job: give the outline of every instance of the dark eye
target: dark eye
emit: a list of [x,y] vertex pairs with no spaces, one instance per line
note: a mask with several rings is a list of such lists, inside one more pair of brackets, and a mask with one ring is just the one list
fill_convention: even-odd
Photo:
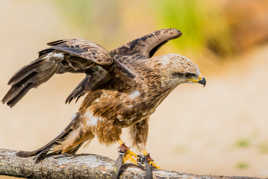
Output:
[[185,75],[182,73],[176,72],[175,71],[172,75],[176,77],[183,77]]
[[185,76],[187,78],[191,78],[196,77],[196,75],[192,73],[186,73]]

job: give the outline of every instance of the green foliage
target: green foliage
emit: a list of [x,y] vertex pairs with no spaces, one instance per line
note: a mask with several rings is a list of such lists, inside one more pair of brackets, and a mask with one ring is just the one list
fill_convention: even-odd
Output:
[[259,151],[263,154],[268,154],[268,142],[263,142],[258,145]]
[[82,25],[86,27],[90,25],[91,21],[91,4],[92,4],[91,0],[54,0],[54,1],[64,14],[65,15],[72,20],[73,23],[76,23],[76,25]]
[[95,39],[92,41],[98,41],[98,43],[103,44],[107,46],[115,42],[115,38],[110,34],[118,35],[120,31],[120,27],[119,8],[119,2],[115,1],[111,1],[107,0],[108,1],[88,0],[51,0],[58,8],[60,13],[62,13],[67,20],[69,24],[73,25],[74,29],[80,33],[84,38],[89,39]]
[[[160,27],[158,28],[176,28],[182,31],[183,36],[173,42],[178,49],[189,51],[196,53],[201,52],[209,48],[217,54],[223,56],[232,52],[232,45],[228,26],[223,15],[222,16],[218,7],[210,3],[212,1],[184,0],[151,0],[149,3],[149,7],[153,7],[153,11],[155,12],[153,19],[157,22]],[[95,0],[52,0],[71,23],[80,28],[85,35],[104,36],[106,42],[113,39],[107,39],[108,34],[116,34],[119,32],[121,15],[125,14],[120,12],[121,5],[120,1],[105,1],[103,2]],[[145,17],[147,14],[145,3],[140,6],[140,11]],[[144,19],[137,19],[137,21],[141,21]]]
[[176,46],[180,49],[190,49],[196,51],[200,51],[207,47],[211,43],[212,48],[216,48],[212,50],[220,51],[222,53],[229,53],[230,49],[230,40],[228,27],[225,22],[225,19],[220,14],[219,10],[207,1],[189,0],[159,0],[158,3],[152,2],[157,9],[157,14],[159,21],[160,19],[159,25],[162,27],[172,27],[180,29],[184,35],[180,39],[176,41]]
[[204,42],[204,29],[202,28],[203,24],[203,15],[201,14],[196,0],[159,0],[159,3],[155,5],[157,5],[158,15],[160,19],[161,21],[162,19],[162,25],[166,27],[173,27],[178,29],[182,31],[183,33],[184,34],[176,45],[181,48],[187,48],[187,46],[191,46],[193,48],[197,48],[197,49],[203,46]]
[[240,138],[242,139],[237,140],[235,144],[236,147],[241,148],[248,148],[251,144],[250,139],[244,138]]
[[248,169],[249,168],[249,164],[245,162],[239,162],[236,164],[236,168],[243,170]]

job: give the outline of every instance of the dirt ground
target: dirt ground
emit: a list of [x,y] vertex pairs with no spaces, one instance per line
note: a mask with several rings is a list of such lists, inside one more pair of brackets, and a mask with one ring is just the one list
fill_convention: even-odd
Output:
[[[268,177],[268,121],[267,106],[268,96],[267,92],[268,86],[267,80],[268,74],[268,46],[257,49],[242,57],[239,62],[229,65],[224,74],[207,76],[207,87],[203,88],[198,85],[187,85],[179,86],[160,106],[150,120],[150,132],[148,142],[148,150],[161,168],[196,174],[233,175]],[[65,98],[81,79],[81,75],[58,75],[36,90],[32,90],[18,105],[11,109],[4,105],[0,105],[1,122],[0,129],[0,147],[19,150],[32,150],[45,144],[54,137],[70,122],[72,114],[76,112],[79,104],[64,105]],[[8,89],[7,80],[21,67],[35,58],[38,50],[42,49],[47,41],[71,37],[79,37],[79,33],[71,30],[64,22],[53,6],[39,1],[29,3],[18,1],[2,0],[0,8],[1,27],[0,32],[0,42],[1,60],[0,81],[1,87],[0,96],[4,95]],[[112,158],[117,158],[117,145],[106,147],[95,141],[88,146],[80,150],[81,153],[95,153],[108,156]],[[248,63],[239,63],[244,61]],[[34,5],[34,8],[29,8]]]

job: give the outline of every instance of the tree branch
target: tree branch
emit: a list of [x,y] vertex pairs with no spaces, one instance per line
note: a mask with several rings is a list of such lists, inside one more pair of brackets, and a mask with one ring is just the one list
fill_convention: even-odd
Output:
[[[78,179],[91,178],[103,178],[110,179],[114,177],[116,172],[116,165],[115,161],[106,157],[101,156],[92,154],[82,154],[69,157],[50,157],[44,160],[37,164],[35,164],[32,157],[28,158],[22,158],[15,155],[17,151],[5,149],[0,149],[0,175],[4,175],[27,178],[45,178],[58,179],[65,178],[63,179],[72,178]],[[256,179],[258,178],[240,177],[211,176],[202,176],[198,175],[188,174],[163,170],[157,170],[153,172],[154,178],[167,178],[200,179],[243,179],[241,178],[250,179]],[[134,168],[129,168],[123,173],[121,178],[144,178],[145,172],[138,168]]]

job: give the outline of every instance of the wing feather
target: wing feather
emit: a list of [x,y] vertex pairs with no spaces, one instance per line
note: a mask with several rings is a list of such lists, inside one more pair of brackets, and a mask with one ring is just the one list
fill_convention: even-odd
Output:
[[39,58],[21,69],[13,76],[11,78],[8,83],[11,87],[2,100],[3,103],[7,103],[10,107],[14,106],[30,89],[37,87],[50,79],[53,75],[57,73],[59,74],[67,72],[76,73],[86,73],[86,77],[69,96],[66,101],[68,103],[75,98],[77,99],[84,94],[87,89],[94,89],[99,85],[107,81],[110,77],[108,72],[110,67],[117,69],[129,78],[135,77],[135,73],[129,68],[130,62],[142,58],[149,58],[165,43],[172,39],[178,38],[182,33],[176,29],[163,29],[146,35],[129,42],[127,44],[109,52],[99,45],[85,40],[76,39],[64,40],[60,40],[47,43],[50,47],[39,52]]
[[[90,42],[83,40],[74,39],[70,40],[60,40],[48,43],[51,47],[47,49],[40,51],[38,59],[25,66],[12,76],[8,83],[11,87],[7,93],[1,101],[11,107],[15,105],[30,89],[35,88],[47,81],[55,74],[58,73],[59,74],[67,72],[78,73],[85,73],[92,76],[92,81],[88,81],[87,84],[90,88],[94,88],[100,83],[108,78],[109,74],[106,69],[100,67],[103,66],[111,65],[113,62],[112,58],[106,50],[100,46]],[[83,95],[88,88],[83,88],[76,91],[76,93],[72,95],[72,98],[67,98],[69,103],[73,98],[77,98]]]
[[112,51],[111,52],[112,56],[116,54],[120,56],[133,56],[133,58],[126,58],[131,60],[135,59],[144,58],[148,58],[152,57],[157,50],[163,45],[170,40],[175,39],[181,36],[182,34],[179,30],[171,28],[172,29],[162,29],[143,36],[134,40],[133,40],[122,46]]
[[99,45],[96,44],[85,40],[77,39],[72,39],[68,40],[61,40],[48,43],[49,47],[50,45],[52,50],[53,49],[70,54],[71,55],[83,58],[89,60],[91,60],[96,63],[102,65],[109,65],[113,63],[113,60],[108,51]]

